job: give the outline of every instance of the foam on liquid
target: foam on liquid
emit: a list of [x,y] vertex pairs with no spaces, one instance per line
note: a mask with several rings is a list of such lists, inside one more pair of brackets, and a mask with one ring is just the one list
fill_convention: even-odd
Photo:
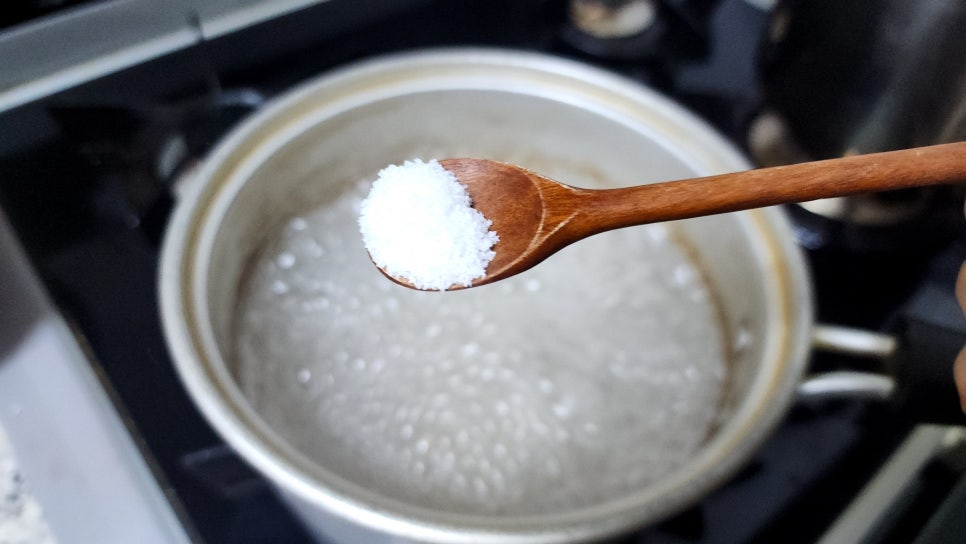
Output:
[[631,493],[659,479],[688,459],[706,438],[717,412],[726,371],[722,336],[715,319],[713,301],[696,267],[660,224],[597,235],[562,251],[527,273],[487,286],[443,294],[412,291],[389,282],[372,266],[358,236],[355,218],[368,185],[361,182],[324,207],[294,219],[269,238],[242,290],[236,340],[236,372],[245,394],[276,432],[321,465],[351,481],[401,501],[443,511],[474,514],[542,514],[593,505]]

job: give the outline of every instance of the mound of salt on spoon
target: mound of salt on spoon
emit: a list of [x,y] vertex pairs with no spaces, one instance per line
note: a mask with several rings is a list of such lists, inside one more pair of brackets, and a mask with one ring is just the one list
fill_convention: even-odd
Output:
[[419,289],[444,290],[455,284],[467,286],[475,279],[483,277],[487,266],[495,254],[492,247],[499,239],[496,232],[488,230],[492,223],[474,208],[465,187],[435,160],[426,162],[415,158],[400,165],[392,165],[380,171],[360,209],[359,228],[365,245],[373,262],[390,276],[408,281]]

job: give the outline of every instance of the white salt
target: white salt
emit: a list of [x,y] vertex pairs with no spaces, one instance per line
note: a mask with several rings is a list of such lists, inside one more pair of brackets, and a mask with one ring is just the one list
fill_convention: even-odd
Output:
[[366,199],[362,202],[358,221],[363,240],[373,262],[391,276],[406,280],[419,289],[444,290],[455,284],[469,286],[473,280],[483,277],[487,266],[495,254],[491,247],[499,240],[497,234],[489,229],[491,222],[472,206],[471,199],[465,187],[435,160],[427,162],[415,158],[400,166],[392,165],[380,171]]
[[0,544],[55,544],[56,539],[45,517],[40,504],[23,480],[11,445],[3,429],[0,427]]

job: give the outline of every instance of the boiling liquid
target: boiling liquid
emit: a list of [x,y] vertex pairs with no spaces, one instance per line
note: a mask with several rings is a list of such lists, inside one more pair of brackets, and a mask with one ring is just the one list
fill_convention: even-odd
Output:
[[723,343],[710,293],[693,263],[660,224],[605,233],[571,246],[528,272],[488,286],[447,293],[413,291],[389,282],[371,264],[359,238],[355,219],[368,185],[360,183],[320,209],[292,220],[269,239],[242,290],[236,340],[236,373],[247,398],[277,433],[317,463],[347,479],[389,497],[441,511],[477,514],[541,514],[592,505],[629,494],[667,475],[700,447],[715,419],[726,373]]

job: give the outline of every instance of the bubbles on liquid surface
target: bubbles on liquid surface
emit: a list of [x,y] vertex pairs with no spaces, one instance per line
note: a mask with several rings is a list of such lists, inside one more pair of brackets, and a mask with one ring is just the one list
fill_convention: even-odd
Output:
[[263,247],[243,288],[236,334],[235,372],[247,397],[274,430],[312,459],[345,478],[399,500],[439,510],[463,513],[534,514],[592,505],[633,492],[667,475],[701,445],[716,415],[725,375],[723,345],[711,298],[698,272],[662,225],[620,230],[582,241],[522,275],[489,286],[445,294],[416,292],[389,283],[368,260],[356,230],[355,213],[367,187],[360,183],[327,206],[288,221]]

